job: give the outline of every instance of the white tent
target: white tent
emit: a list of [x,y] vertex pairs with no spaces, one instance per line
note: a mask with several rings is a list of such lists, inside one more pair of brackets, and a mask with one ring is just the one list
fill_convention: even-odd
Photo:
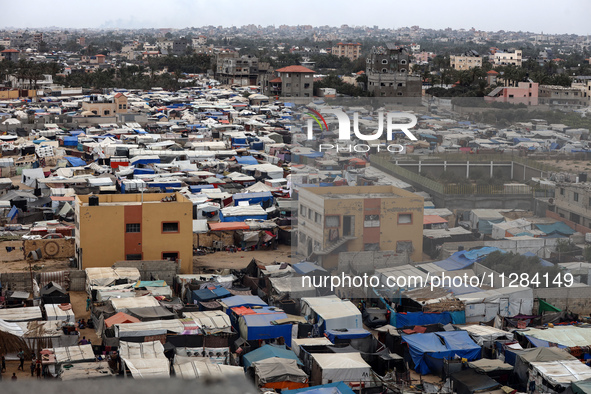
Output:
[[545,393],[554,393],[563,392],[571,387],[571,383],[591,379],[591,368],[577,360],[559,360],[561,361],[539,362],[532,362],[530,365],[529,379],[528,383],[534,381],[536,388],[536,392]]
[[120,299],[114,298],[110,300],[111,303],[116,312],[126,312],[127,314],[128,309],[135,308],[152,307],[156,307],[161,305],[153,296],[141,296],[143,297],[122,298]]
[[302,315],[308,319],[316,317],[319,326],[324,326],[324,330],[339,329],[344,329],[363,328],[361,313],[357,307],[349,301],[342,300],[334,296],[329,297],[321,297],[301,298],[302,305],[301,309]]
[[220,378],[230,376],[238,376],[245,377],[243,368],[238,366],[234,366],[219,364],[214,364],[208,361],[202,360],[194,360],[181,364],[175,364],[174,367],[175,375],[184,379],[207,378]]
[[75,316],[72,309],[64,310],[59,307],[59,304],[45,304],[44,307],[48,321],[52,320],[63,321],[74,323],[75,321]]
[[170,376],[169,363],[168,359],[164,356],[164,347],[160,341],[146,342],[141,343],[125,342],[120,342],[120,357],[131,372],[132,376],[137,379],[140,378],[161,378]]
[[526,287],[507,287],[484,291],[459,295],[456,297],[465,303],[466,323],[472,323],[492,320],[498,315],[505,317],[519,315],[517,314],[531,315],[533,308],[533,289]]
[[9,308],[0,309],[0,320],[3,320],[7,322],[22,322],[38,320],[42,320],[42,313],[40,307],[36,306],[31,307]]
[[313,363],[311,375],[313,380],[311,383],[315,385],[324,384],[341,381],[346,382],[367,382],[372,381],[371,374],[371,368],[363,359],[359,353],[312,353]]

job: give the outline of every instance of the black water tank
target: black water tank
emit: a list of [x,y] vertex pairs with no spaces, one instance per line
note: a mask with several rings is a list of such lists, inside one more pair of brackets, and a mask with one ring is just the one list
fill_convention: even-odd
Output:
[[89,206],[99,206],[99,197],[97,196],[90,196],[89,199]]
[[582,183],[587,182],[587,173],[581,173],[579,176],[579,182],[581,182]]

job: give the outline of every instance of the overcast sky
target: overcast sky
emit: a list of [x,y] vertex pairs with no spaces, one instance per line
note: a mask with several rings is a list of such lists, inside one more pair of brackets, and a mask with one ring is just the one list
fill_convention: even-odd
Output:
[[420,1],[374,0],[365,1],[353,0],[324,1],[312,0],[286,1],[272,0],[100,0],[96,1],[74,0],[49,1],[45,0],[0,0],[0,27],[36,28],[53,26],[71,28],[87,28],[110,27],[131,28],[146,27],[169,28],[196,27],[209,25],[238,26],[253,24],[265,26],[282,24],[293,25],[307,24],[316,26],[327,25],[378,26],[388,28],[396,28],[415,25],[425,28],[439,29],[448,27],[494,31],[502,30],[576,34],[583,35],[591,34],[591,24],[588,19],[591,14],[591,0],[497,0],[489,1],[467,0],[424,0]]

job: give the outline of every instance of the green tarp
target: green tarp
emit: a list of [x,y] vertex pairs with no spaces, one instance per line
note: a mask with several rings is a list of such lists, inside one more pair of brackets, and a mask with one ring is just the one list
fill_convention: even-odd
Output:
[[561,309],[558,308],[541,299],[538,298],[539,306],[539,312],[537,313],[541,314],[546,311],[551,312],[561,312]]

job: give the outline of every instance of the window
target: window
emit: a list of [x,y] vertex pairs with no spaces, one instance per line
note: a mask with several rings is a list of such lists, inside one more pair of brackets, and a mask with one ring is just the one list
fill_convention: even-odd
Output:
[[126,224],[126,233],[140,233],[141,231],[141,227],[139,223],[128,223],[130,224]]
[[560,195],[564,195],[564,191],[565,193],[564,189],[565,188],[560,188]]
[[126,260],[142,260],[142,255],[140,254],[127,254],[126,256]]
[[304,85],[304,89],[306,89],[310,88],[310,84],[309,83],[305,83]]
[[412,214],[410,213],[400,213],[402,214],[398,214],[398,224],[403,224],[401,225],[408,224],[412,224]]
[[382,64],[388,64],[388,60],[386,59],[382,59]]
[[364,222],[364,227],[368,228],[375,227],[380,227],[380,219],[379,215],[365,215]]
[[312,209],[309,209],[308,212],[308,219],[312,220],[314,212]]
[[382,71],[382,73],[386,73],[389,71],[385,68],[383,68]]
[[301,205],[300,208],[300,215],[303,215],[301,216],[305,217],[307,213],[307,208],[303,205]]
[[123,109],[123,108],[122,104],[117,105],[119,106],[119,109]]
[[396,245],[396,253],[403,253],[405,252],[412,253],[414,250],[413,246],[412,241],[398,241]]
[[123,104],[123,109],[127,109],[127,105],[125,104]]
[[167,260],[176,261],[178,258],[179,253],[177,252],[163,252],[162,254],[162,258],[163,260]]
[[179,231],[179,223],[177,222],[163,222],[162,225],[162,232],[165,233],[178,233]]
[[315,213],[315,220],[313,220],[317,223],[320,223],[321,221],[321,215],[319,213]]
[[109,115],[110,113],[110,111],[108,110],[104,110],[104,115]]
[[573,200],[576,202],[580,201],[579,200],[579,194],[576,192],[574,192],[573,196]]
[[340,225],[340,216],[326,216],[325,219],[325,227],[328,228],[338,228]]
[[350,215],[346,215],[344,216],[343,217],[343,236],[353,236],[355,233],[355,216]]

